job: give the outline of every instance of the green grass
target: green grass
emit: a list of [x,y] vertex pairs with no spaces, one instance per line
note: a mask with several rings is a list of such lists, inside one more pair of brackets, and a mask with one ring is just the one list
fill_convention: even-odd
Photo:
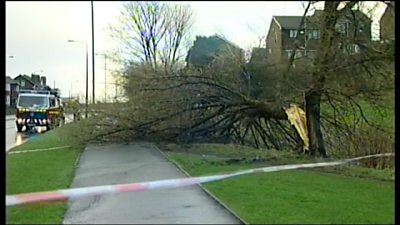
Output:
[[[307,223],[366,224],[394,223],[394,182],[383,181],[375,179],[338,175],[314,169],[312,170],[298,170],[249,175],[234,178],[214,183],[205,184],[205,187],[247,222],[251,224],[280,224]],[[194,154],[179,152],[166,151],[168,157],[181,166],[192,176],[206,175],[243,169],[267,166],[260,163],[255,164],[249,163],[227,164],[224,160],[212,159],[206,159],[198,153]],[[357,170],[347,168],[350,174]],[[208,152],[212,152],[212,147],[207,145]],[[367,178],[371,175],[362,170]],[[385,176],[379,173],[379,176]],[[174,147],[170,146],[170,150]]]
[[[394,117],[395,111],[394,106],[394,91],[388,91],[382,95],[382,101],[379,102],[379,106],[373,104],[365,99],[361,97],[356,101],[361,107],[363,111],[364,116],[372,123],[377,124],[383,128],[389,131],[394,131]],[[357,118],[361,117],[360,112],[359,114],[358,110],[356,115],[353,114],[353,111],[349,110],[348,112],[343,112],[345,116],[344,116],[347,122],[350,123],[354,120],[354,115]],[[333,113],[333,110],[326,101],[322,105],[322,113],[330,115]],[[348,105],[348,109],[351,109],[350,105]]]
[[[74,164],[83,146],[76,145],[63,149],[59,149],[52,151],[12,154],[7,155],[6,161],[7,165],[6,180],[6,192],[8,195],[33,192],[54,190],[68,188],[72,181],[74,174]],[[61,224],[65,212],[67,208],[67,202],[40,203],[7,207],[6,212],[6,216],[7,224]],[[72,140],[68,135],[77,126],[71,124],[40,135],[38,137],[10,150],[13,151],[26,150],[33,149],[55,147],[59,146],[70,145]]]

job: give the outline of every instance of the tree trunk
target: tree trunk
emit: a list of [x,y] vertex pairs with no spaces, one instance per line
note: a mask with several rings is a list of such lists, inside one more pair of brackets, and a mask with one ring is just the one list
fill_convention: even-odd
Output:
[[[321,40],[319,44],[318,53],[316,64],[318,68],[314,71],[313,76],[314,81],[312,86],[305,96],[307,125],[308,131],[310,152],[312,156],[318,154],[323,157],[327,157],[326,151],[322,134],[321,129],[320,121],[321,91],[324,87],[324,80],[328,73],[326,69],[330,62],[334,59],[336,47],[335,38],[335,25],[339,15],[337,9],[341,1],[326,1],[324,8],[324,15],[321,22]],[[351,8],[353,3],[350,2],[347,6]]]
[[315,156],[317,152],[323,157],[327,157],[320,125],[320,112],[321,92],[317,88],[313,88],[312,90],[307,93],[305,97],[306,107],[306,113],[307,127],[308,129],[310,154]]

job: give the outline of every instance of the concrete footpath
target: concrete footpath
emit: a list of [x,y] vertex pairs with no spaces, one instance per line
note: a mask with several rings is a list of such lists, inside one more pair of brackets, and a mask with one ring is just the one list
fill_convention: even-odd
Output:
[[[69,208],[64,219],[63,224],[108,224],[242,224],[240,221],[197,186],[183,188],[154,190],[139,192],[123,193],[114,195],[95,197],[88,197],[69,201]],[[79,187],[149,181],[186,177],[186,176],[164,157],[156,147],[150,144],[141,143],[139,144],[113,144],[101,146],[97,145],[88,146],[82,155],[72,184],[72,188]]]
[[17,117],[13,114],[14,115],[6,115],[5,121],[6,119],[6,121],[11,120],[15,120],[16,118]]

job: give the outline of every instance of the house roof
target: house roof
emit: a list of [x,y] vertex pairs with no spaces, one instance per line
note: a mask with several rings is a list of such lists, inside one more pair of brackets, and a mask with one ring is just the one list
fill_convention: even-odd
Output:
[[[277,22],[278,22],[282,29],[299,29],[301,21],[303,17],[304,16],[273,16]],[[367,19],[371,20],[370,19],[369,17],[359,10],[352,10],[352,11],[355,15],[357,19],[362,19],[360,18]],[[315,10],[313,15],[312,16],[308,16],[305,18],[311,19],[314,17],[321,17],[319,16],[323,15],[323,10]],[[347,14],[349,15],[345,15],[345,17],[351,17],[351,14]]]
[[[361,11],[356,9],[355,10],[351,10],[352,13],[345,13],[342,18],[347,18],[351,20],[353,20],[353,13],[354,15],[356,20],[361,19],[367,20],[371,20],[371,18]],[[323,10],[315,10],[313,16],[319,17],[323,15]]]
[[14,78],[14,80],[18,79],[20,77],[24,78],[26,80],[32,84],[34,84],[34,83],[28,75],[23,74],[21,75],[22,74],[18,75],[18,76]]
[[9,76],[6,76],[6,83],[8,83],[12,84],[19,83],[13,79]]
[[303,16],[274,16],[274,17],[281,27],[283,29],[298,29],[300,26],[301,21],[302,17]]

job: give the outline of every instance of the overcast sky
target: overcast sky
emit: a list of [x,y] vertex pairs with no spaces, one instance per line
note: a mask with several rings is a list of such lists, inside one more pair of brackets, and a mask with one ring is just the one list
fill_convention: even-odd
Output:
[[[6,6],[6,74],[13,78],[20,74],[29,74],[36,72],[47,77],[47,83],[53,87],[54,81],[56,87],[61,89],[63,96],[67,97],[70,93],[84,95],[85,89],[85,44],[66,42],[70,39],[87,42],[89,50],[89,93],[92,93],[91,28],[91,10],[89,1],[60,2],[48,1],[39,2],[19,1],[13,2],[7,1]],[[221,33],[244,50],[257,45],[257,38],[268,31],[272,15],[301,15],[305,12],[301,1],[283,2],[247,2],[183,2],[191,5],[195,13],[195,24],[191,33],[192,37],[199,35],[209,36],[217,33]],[[98,2],[94,1],[95,52],[100,53],[107,51],[111,51],[114,46],[107,30],[107,26],[116,22],[116,18],[119,14],[121,9],[121,2]],[[96,99],[104,100],[104,58],[96,55],[95,62]],[[113,96],[115,92],[114,85],[107,85],[107,95]],[[107,75],[107,82],[113,82],[112,77]]]

